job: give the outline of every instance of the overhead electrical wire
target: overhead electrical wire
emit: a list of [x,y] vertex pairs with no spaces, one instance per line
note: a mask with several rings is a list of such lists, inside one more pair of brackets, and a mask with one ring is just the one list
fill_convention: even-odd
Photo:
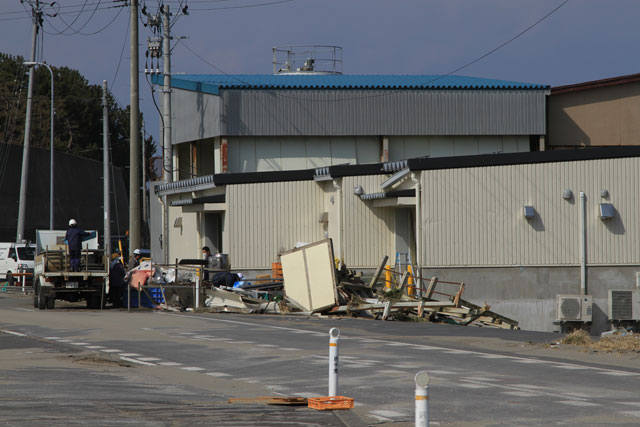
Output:
[[[495,47],[484,54],[445,74],[436,77],[420,84],[424,86],[447,77],[472,65],[489,56],[522,36],[554,14],[571,0],[565,0],[542,17],[511,38]],[[375,94],[348,97],[328,100],[303,98],[296,96],[285,95],[281,92],[274,94],[279,97],[290,99],[302,100],[306,102],[327,102],[346,101],[380,97],[387,96],[397,93],[397,91],[386,90]],[[251,84],[232,74],[226,72],[203,58],[187,46],[186,43],[182,43],[183,46],[202,61],[209,65],[218,71],[246,85],[251,85]]]

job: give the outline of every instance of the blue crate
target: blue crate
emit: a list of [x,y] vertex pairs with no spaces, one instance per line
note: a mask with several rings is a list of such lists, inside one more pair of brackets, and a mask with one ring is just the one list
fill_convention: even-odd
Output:
[[[148,293],[142,292],[140,294],[141,304],[143,307],[152,308],[159,304],[164,302],[161,289],[159,288],[145,288]],[[139,307],[138,298],[138,290],[129,287],[130,291],[130,297],[131,303],[130,307],[135,308]],[[128,307],[128,296],[125,291],[124,300],[124,307]],[[151,301],[147,295],[147,293],[152,297],[153,301]]]

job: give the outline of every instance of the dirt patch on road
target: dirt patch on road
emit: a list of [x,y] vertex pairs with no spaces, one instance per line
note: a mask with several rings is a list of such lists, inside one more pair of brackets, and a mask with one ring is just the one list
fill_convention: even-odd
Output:
[[123,360],[118,357],[116,358],[112,358],[108,356],[104,356],[100,354],[90,353],[85,354],[75,355],[68,355],[67,357],[74,363],[90,365],[95,366],[112,366],[125,367],[129,368],[134,366],[130,363]]

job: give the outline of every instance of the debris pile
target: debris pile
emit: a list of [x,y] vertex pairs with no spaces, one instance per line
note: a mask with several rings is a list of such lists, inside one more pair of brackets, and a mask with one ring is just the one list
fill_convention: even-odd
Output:
[[[335,259],[331,238],[305,245],[280,254],[280,263],[272,264],[272,274],[250,279],[229,271],[207,271],[200,260],[184,260],[172,267],[145,268],[149,273],[147,287],[159,287],[163,297],[154,308],[175,309],[178,305],[181,310],[202,309],[214,312],[257,313],[274,313],[300,315],[364,317],[385,320],[447,322],[452,324],[484,326],[508,329],[518,329],[518,322],[491,311],[488,305],[477,305],[462,298],[465,283],[441,281],[436,276],[426,279],[414,276],[409,269],[403,272],[387,267],[387,256],[368,283],[363,280],[362,274],[352,271]],[[202,275],[214,278],[211,282],[201,280]],[[452,287],[455,292],[447,293],[441,291]]]

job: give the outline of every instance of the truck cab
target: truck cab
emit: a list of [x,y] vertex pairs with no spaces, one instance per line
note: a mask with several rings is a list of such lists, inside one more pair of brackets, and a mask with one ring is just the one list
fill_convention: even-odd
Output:
[[[20,272],[32,274],[34,269],[35,249],[35,245],[23,243],[0,243],[0,279],[8,280],[11,284],[16,277],[15,275]],[[31,275],[27,275],[27,279],[31,282]]]

